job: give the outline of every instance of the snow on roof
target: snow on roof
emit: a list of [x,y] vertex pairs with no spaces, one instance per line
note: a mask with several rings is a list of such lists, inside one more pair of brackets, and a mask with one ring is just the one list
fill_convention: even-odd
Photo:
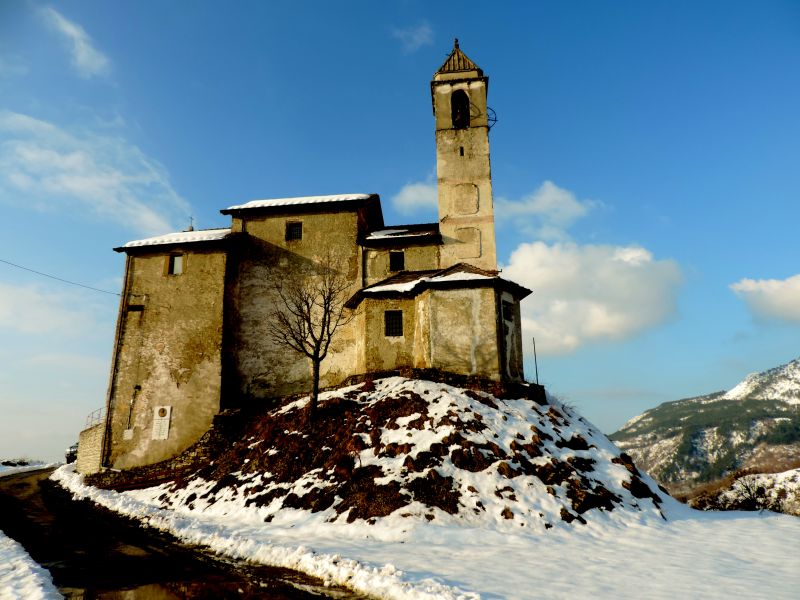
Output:
[[385,239],[405,237],[428,236],[439,233],[436,224],[434,224],[429,227],[424,229],[418,228],[401,228],[397,227],[378,230],[372,232],[363,239],[372,241]]
[[122,248],[176,244],[211,241],[220,240],[226,237],[231,231],[228,227],[223,229],[213,229],[179,232],[171,233],[164,235],[139,240],[129,241]]
[[223,213],[227,211],[277,207],[311,204],[341,202],[359,200],[366,200],[375,194],[341,194],[339,195],[329,195],[270,199],[254,200],[244,204],[231,206],[224,210]]
[[488,275],[470,272],[459,271],[445,274],[439,273],[432,275],[426,274],[426,272],[420,273],[418,277],[408,280],[370,287],[362,290],[365,293],[406,292],[412,291],[415,287],[425,282],[434,283],[474,280],[486,280],[498,278],[496,275]]

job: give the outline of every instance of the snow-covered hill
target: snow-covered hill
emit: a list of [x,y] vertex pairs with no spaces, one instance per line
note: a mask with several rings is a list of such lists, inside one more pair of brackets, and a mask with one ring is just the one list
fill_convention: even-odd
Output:
[[570,409],[549,398],[543,405],[526,398],[506,398],[432,382],[392,378],[324,394],[314,427],[306,425],[303,399],[223,422],[216,441],[206,440],[214,456],[197,447],[188,453],[201,458],[178,478],[154,487],[118,492],[87,487],[71,465],[55,471],[54,478],[76,494],[175,534],[188,543],[205,545],[228,556],[297,569],[382,599],[516,599],[580,597],[649,598],[759,596],[766,580],[777,582],[769,588],[769,598],[791,598],[800,582],[791,550],[800,522],[788,517],[764,514],[730,521],[720,514],[692,511],[665,494],[602,434]]
[[766,470],[786,468],[800,460],[800,358],[782,366],[748,376],[728,392],[719,392],[663,404],[632,419],[610,437],[621,448],[633,457],[636,464],[665,484],[688,484],[717,479],[739,469],[745,468]]
[[503,529],[524,527],[542,531],[563,523],[581,523],[600,512],[643,512],[660,517],[665,494],[594,427],[554,400],[541,406],[530,399],[500,399],[488,393],[454,387],[446,384],[395,377],[323,394],[313,425],[307,422],[304,399],[273,408],[260,415],[249,414],[240,426],[226,431],[228,441],[210,463],[150,493],[165,507],[218,515],[244,510],[257,514],[260,519],[290,526],[310,519],[322,523],[365,521],[374,524],[386,519],[396,523],[416,521],[458,522]]
[[699,494],[691,499],[689,505],[705,510],[770,510],[800,516],[800,467],[779,473],[763,473],[741,474],[719,489]]

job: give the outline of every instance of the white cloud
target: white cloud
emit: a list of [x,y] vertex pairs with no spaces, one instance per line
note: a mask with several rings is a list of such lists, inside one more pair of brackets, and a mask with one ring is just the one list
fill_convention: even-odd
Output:
[[516,201],[501,197],[497,198],[495,213],[499,221],[512,221],[517,228],[542,240],[568,240],[567,230],[575,221],[585,216],[600,203],[592,200],[578,200],[572,192],[560,187],[548,180],[532,193]]
[[41,13],[47,24],[63,36],[70,45],[71,59],[72,64],[80,76],[86,78],[101,75],[106,75],[110,69],[110,61],[105,55],[93,47],[90,36],[81,26],[68,20],[52,7],[41,8]]
[[0,201],[22,203],[43,211],[78,208],[90,211],[98,218],[118,223],[142,234],[158,234],[174,229],[173,223],[184,221],[190,213],[189,205],[172,189],[166,169],[120,137],[87,131],[73,133],[47,122],[19,113],[0,111],[0,135],[6,139],[0,143]]
[[549,245],[543,242],[521,244],[511,255],[510,263],[503,271],[503,275],[533,290],[533,294],[522,303],[522,321],[524,338],[529,346],[531,337],[535,335],[538,352],[546,354],[565,354],[591,342],[624,340],[663,322],[676,311],[676,296],[683,277],[678,266],[673,260],[655,260],[650,252],[639,246],[584,245],[568,242]]
[[800,274],[782,280],[772,279],[755,280],[745,278],[729,286],[746,304],[749,309],[756,317],[800,323]]
[[393,206],[400,212],[404,214],[411,214],[421,210],[436,209],[438,206],[438,194],[436,182],[419,182],[406,184],[392,199]]
[[402,29],[394,29],[391,36],[401,41],[405,52],[413,52],[425,45],[429,45],[433,43],[433,30],[426,21],[422,21],[417,25]]
[[[0,329],[25,334],[50,334],[72,336],[84,334],[95,327],[92,316],[95,307],[85,305],[75,301],[76,296],[47,291],[36,285],[18,286],[0,283]],[[72,305],[86,306],[82,309],[67,308]]]

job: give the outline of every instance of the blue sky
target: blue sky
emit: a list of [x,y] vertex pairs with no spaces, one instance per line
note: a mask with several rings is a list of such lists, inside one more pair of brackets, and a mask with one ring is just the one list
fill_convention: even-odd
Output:
[[[506,274],[535,290],[523,307],[526,339],[536,335],[540,380],[606,431],[659,402],[729,388],[750,372],[774,366],[800,356],[800,201],[800,118],[800,5],[796,2],[547,2],[453,5],[409,0],[401,2],[190,2],[0,2],[0,259],[111,292],[119,291],[125,260],[110,249],[128,240],[185,228],[191,215],[200,229],[228,224],[218,209],[257,198],[353,192],[379,192],[387,223],[435,221],[435,154],[429,80],[459,37],[462,49],[490,76],[489,102],[500,119],[490,133],[499,258]],[[54,281],[0,262],[0,456],[56,457],[75,440],[87,414],[104,403],[118,297]],[[525,374],[535,377],[529,341]]]

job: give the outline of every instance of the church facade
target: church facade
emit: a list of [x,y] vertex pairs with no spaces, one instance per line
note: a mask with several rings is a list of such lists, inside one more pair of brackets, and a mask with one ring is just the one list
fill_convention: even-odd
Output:
[[306,358],[274,343],[265,328],[280,303],[276,281],[313,281],[325,269],[334,269],[348,281],[347,324],[335,333],[328,356],[321,365],[321,386],[337,386],[353,376],[421,369],[499,381],[524,381],[519,303],[530,291],[499,276],[497,269],[488,132],[487,77],[459,48],[457,40],[452,52],[433,78],[431,86],[436,138],[439,217],[438,223],[386,226],[377,194],[348,194],[250,201],[220,211],[231,218],[230,228],[181,232],[127,243],[115,250],[126,254],[126,267],[104,421],[81,434],[77,470],[87,473],[107,468],[122,469],[154,463],[173,457],[195,442],[211,427],[213,417],[234,400],[239,403],[309,391],[311,384],[311,364]]

